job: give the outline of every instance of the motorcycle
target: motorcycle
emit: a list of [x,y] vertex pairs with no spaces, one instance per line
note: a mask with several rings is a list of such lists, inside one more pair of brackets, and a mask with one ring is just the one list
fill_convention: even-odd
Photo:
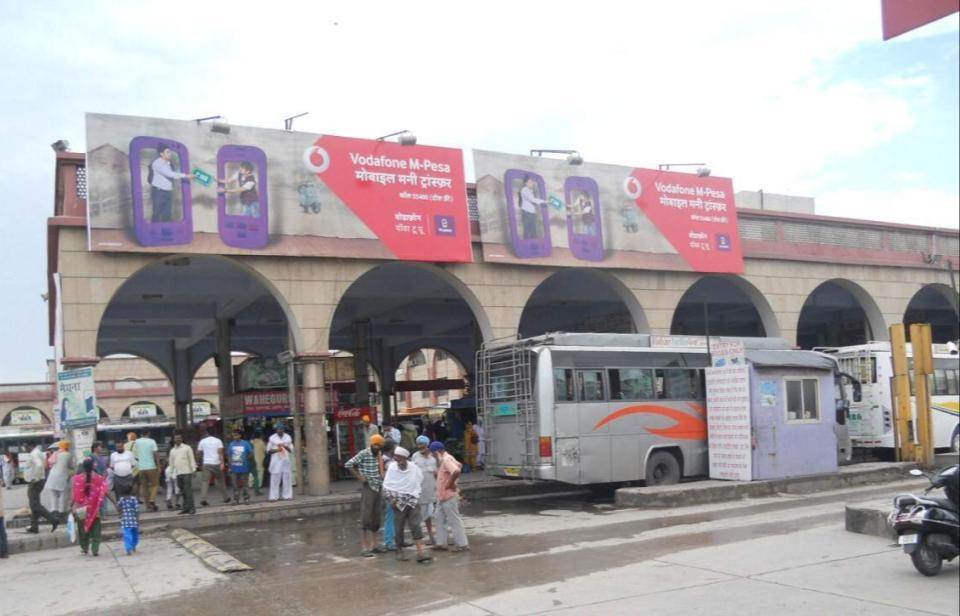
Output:
[[[894,510],[887,519],[905,553],[909,554],[915,568],[924,576],[936,576],[940,571],[944,560],[951,561],[960,554],[960,472],[957,464],[944,468],[933,474],[928,474],[916,469],[910,471],[910,475],[927,477],[931,484],[921,495],[903,494],[893,499]],[[942,487],[947,498],[928,496],[929,492]]]

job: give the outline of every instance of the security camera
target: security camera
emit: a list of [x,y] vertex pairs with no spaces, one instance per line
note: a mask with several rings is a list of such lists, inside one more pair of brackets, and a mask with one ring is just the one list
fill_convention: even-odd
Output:
[[696,172],[697,176],[702,177],[707,177],[711,175],[711,169],[707,167],[699,167]]
[[51,144],[51,147],[54,151],[59,153],[68,151],[70,146],[69,141],[61,139],[62,140],[58,140]]

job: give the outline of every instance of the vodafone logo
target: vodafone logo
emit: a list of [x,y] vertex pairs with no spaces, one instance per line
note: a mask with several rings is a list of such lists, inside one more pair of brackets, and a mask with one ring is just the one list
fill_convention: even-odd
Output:
[[305,167],[309,170],[315,173],[320,174],[324,172],[329,168],[330,162],[330,157],[327,151],[319,146],[313,145],[306,148],[303,154],[303,162]]
[[640,198],[643,191],[641,182],[635,177],[631,175],[626,177],[623,181],[623,188],[626,195],[635,200]]

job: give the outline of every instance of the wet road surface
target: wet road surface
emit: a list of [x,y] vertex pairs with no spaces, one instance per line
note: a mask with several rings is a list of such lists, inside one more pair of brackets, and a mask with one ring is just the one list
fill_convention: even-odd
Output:
[[[202,533],[205,539],[255,568],[253,572],[237,574],[204,589],[141,605],[144,614],[202,614],[277,611],[284,614],[391,614],[431,612],[465,614],[535,614],[579,606],[599,610],[631,588],[640,596],[712,584],[742,582],[740,573],[698,568],[669,561],[693,550],[713,550],[721,555],[755,542],[773,541],[777,547],[758,556],[747,550],[739,559],[765,562],[763,574],[783,569],[798,543],[793,537],[812,532],[827,533],[819,550],[806,557],[817,563],[882,555],[892,572],[917,577],[908,560],[878,538],[855,535],[842,531],[843,503],[892,494],[901,489],[885,486],[799,497],[787,496],[667,511],[614,509],[611,496],[574,492],[541,498],[519,497],[470,502],[465,508],[472,550],[464,554],[436,553],[433,563],[396,562],[390,553],[371,560],[359,558],[357,522],[353,515],[235,527]],[[865,604],[875,611],[887,603],[848,604],[852,614]],[[952,576],[955,594],[957,566],[946,567],[943,580]],[[573,597],[565,590],[582,587]],[[760,591],[749,589],[748,597]]]

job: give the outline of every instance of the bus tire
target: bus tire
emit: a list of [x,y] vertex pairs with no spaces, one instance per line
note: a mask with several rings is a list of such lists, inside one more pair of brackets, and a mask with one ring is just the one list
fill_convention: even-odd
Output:
[[960,425],[954,429],[953,434],[951,438],[951,444],[950,449],[953,454],[957,454],[960,453]]
[[645,472],[645,482],[647,486],[666,485],[670,485],[679,483],[681,476],[680,464],[675,455],[667,451],[655,451],[650,456],[647,461]]

